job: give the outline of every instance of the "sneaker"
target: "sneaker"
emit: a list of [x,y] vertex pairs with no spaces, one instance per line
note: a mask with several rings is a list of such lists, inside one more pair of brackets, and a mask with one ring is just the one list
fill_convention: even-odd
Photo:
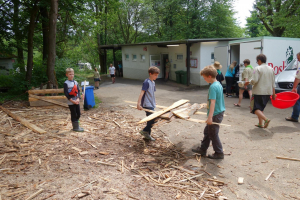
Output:
[[[140,134],[144,136],[145,139],[151,140],[151,137],[147,131],[143,131],[143,130],[139,132]],[[153,139],[154,139],[154,138],[153,137]]]
[[192,149],[192,151],[201,155],[202,156],[206,156],[206,151],[203,150],[199,147],[195,148],[197,149]]
[[208,158],[213,159],[224,159],[224,154],[222,153],[213,153],[215,154],[210,154],[209,153]]

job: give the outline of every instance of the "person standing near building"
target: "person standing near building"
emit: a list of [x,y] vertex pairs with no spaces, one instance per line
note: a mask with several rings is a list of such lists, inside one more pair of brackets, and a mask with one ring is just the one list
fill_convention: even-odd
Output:
[[222,65],[219,63],[221,62],[215,61],[213,65],[214,67],[217,71],[217,73],[216,80],[220,82],[221,86],[222,85],[222,81],[224,81],[224,77],[221,71]]
[[[245,67],[241,76],[242,76],[242,81],[248,82],[251,78],[252,80],[253,68],[250,64],[250,60],[249,59],[245,59],[243,62]],[[248,86],[240,87],[239,88],[239,102],[234,104],[235,106],[239,107],[241,106],[241,102],[243,98],[243,94],[245,90],[248,91],[249,96],[250,100],[252,96],[252,85],[249,84]]]
[[109,72],[112,79],[112,83],[115,83],[115,71],[116,71],[114,66],[111,64],[110,63]]
[[98,68],[95,68],[94,75],[95,89],[99,89],[99,83],[101,79],[100,80],[100,75],[97,69]]
[[226,97],[232,97],[232,86],[234,82],[235,67],[237,63],[237,61],[233,61],[230,66],[228,66],[225,76],[226,84]]
[[169,77],[170,67],[171,69],[171,64],[168,59],[166,59],[165,70],[166,68],[165,75],[165,81],[167,81]]
[[267,128],[271,120],[266,117],[263,112],[270,98],[271,94],[274,101],[276,99],[275,88],[275,76],[274,71],[271,67],[266,64],[267,59],[265,55],[263,54],[259,54],[256,58],[258,66],[253,70],[253,74],[252,79],[249,80],[249,82],[245,82],[245,86],[249,85],[249,83],[253,85],[253,93],[250,104],[250,112],[257,115],[259,121],[258,125],[254,125],[260,128]]
[[[298,59],[297,66],[297,70],[295,78],[293,85],[293,88],[291,92],[292,92],[296,93],[300,95],[300,87],[298,85],[300,82],[300,64],[299,66],[300,58],[300,52],[298,53],[297,54],[297,61]],[[285,118],[287,121],[298,122],[299,115],[300,111],[300,98],[299,98],[296,103],[293,107],[293,111],[291,117],[287,117]]]
[[119,69],[119,76],[122,77],[123,77],[122,63],[120,61],[118,65]]

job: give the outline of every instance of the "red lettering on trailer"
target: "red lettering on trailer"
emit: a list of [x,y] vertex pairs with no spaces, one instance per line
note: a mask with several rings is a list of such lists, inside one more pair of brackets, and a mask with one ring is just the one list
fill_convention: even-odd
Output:
[[278,74],[281,72],[285,69],[285,61],[283,61],[283,66],[274,66],[273,63],[268,63],[268,66],[272,67],[276,76]]

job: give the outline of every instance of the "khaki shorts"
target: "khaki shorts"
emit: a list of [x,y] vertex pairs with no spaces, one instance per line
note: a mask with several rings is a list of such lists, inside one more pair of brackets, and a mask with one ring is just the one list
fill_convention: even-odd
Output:
[[170,72],[170,68],[166,67],[166,73],[169,73]]
[[247,87],[247,89],[244,88],[246,87],[239,87],[240,90],[244,90],[248,91],[252,90],[252,85],[250,83]]

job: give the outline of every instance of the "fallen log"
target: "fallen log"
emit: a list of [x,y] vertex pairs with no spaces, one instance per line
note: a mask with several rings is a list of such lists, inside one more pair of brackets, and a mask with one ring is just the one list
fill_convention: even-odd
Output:
[[27,120],[20,117],[12,113],[8,110],[4,108],[1,105],[0,108],[1,109],[8,115],[17,121],[19,121],[21,124],[34,131],[41,134],[46,133],[46,131],[40,128],[33,124],[32,124],[28,121]]
[[64,103],[62,103],[52,99],[48,99],[44,97],[34,95],[30,94],[29,97],[30,97],[41,100],[47,102],[57,105],[68,108],[68,105]]

